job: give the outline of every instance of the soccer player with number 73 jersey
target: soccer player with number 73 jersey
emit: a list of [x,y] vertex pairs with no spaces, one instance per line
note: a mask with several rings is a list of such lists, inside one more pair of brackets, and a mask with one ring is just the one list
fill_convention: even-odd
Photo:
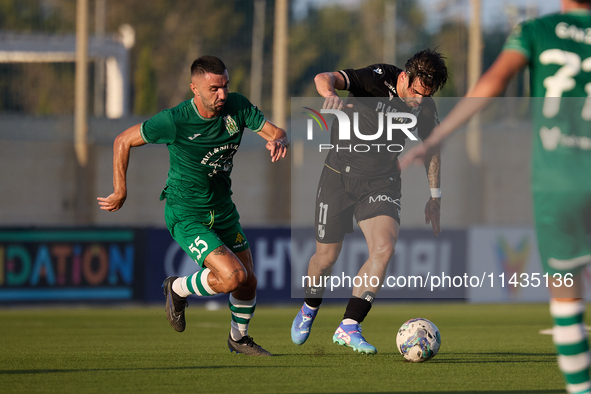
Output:
[[569,393],[591,393],[589,369],[591,357],[584,322],[584,304],[581,272],[591,261],[591,249],[586,237],[585,220],[591,212],[591,0],[561,0],[562,12],[523,22],[515,28],[495,62],[422,145],[409,151],[400,161],[403,168],[429,159],[447,136],[488,104],[490,98],[501,94],[511,79],[520,69],[529,66],[533,116],[532,183],[535,223],[540,255],[545,273],[558,276],[573,275],[573,286],[570,281],[556,281],[550,285],[550,311],[554,320],[553,339],[558,355],[558,365],[566,381],[566,388]]

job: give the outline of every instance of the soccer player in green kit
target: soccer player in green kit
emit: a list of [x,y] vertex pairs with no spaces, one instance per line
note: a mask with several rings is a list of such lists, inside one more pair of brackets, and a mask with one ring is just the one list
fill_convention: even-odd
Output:
[[119,135],[114,141],[114,193],[105,198],[98,197],[100,209],[113,212],[121,208],[126,198],[126,173],[131,148],[150,143],[167,143],[170,159],[168,179],[159,199],[166,199],[165,220],[170,233],[183,249],[203,269],[186,277],[168,277],[162,285],[166,299],[166,316],[175,331],[184,332],[186,299],[188,295],[210,296],[220,293],[230,293],[231,327],[227,346],[232,351],[249,355],[266,356],[272,355],[252,340],[248,333],[248,326],[256,305],[256,280],[250,248],[239,222],[239,215],[231,198],[232,193],[230,175],[233,165],[233,157],[239,147],[244,129],[249,128],[268,141],[265,146],[270,152],[272,163],[286,157],[288,141],[285,131],[266,120],[262,112],[241,94],[228,92],[229,76],[224,63],[215,56],[202,56],[194,61],[191,67],[191,89],[195,96],[173,108],[164,110],[143,123],[131,127]]
[[[591,393],[589,369],[591,357],[584,322],[585,307],[582,288],[582,270],[591,260],[591,248],[586,238],[585,221],[591,209],[591,104],[591,62],[591,0],[561,0],[562,12],[524,22],[516,27],[496,61],[462,100],[421,145],[410,150],[400,161],[402,168],[428,160],[437,151],[444,138],[460,126],[490,101],[482,98],[495,97],[502,93],[513,75],[528,65],[531,73],[530,83],[532,96],[541,98],[532,100],[533,107],[532,189],[538,246],[544,270],[553,277],[558,277],[550,287],[550,311],[554,320],[553,339],[558,355],[558,365],[565,378],[567,393]],[[568,274],[574,276],[572,283],[566,280]]]

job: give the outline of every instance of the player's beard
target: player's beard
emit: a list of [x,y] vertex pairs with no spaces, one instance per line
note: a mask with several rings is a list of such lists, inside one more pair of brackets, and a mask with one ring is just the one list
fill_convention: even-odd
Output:
[[221,112],[225,104],[226,100],[217,100],[212,103],[211,102],[205,103],[206,102],[203,103],[206,109],[211,112],[217,115]]
[[218,101],[214,102],[214,107],[216,108],[217,112],[221,112],[225,104],[226,100],[216,100]]

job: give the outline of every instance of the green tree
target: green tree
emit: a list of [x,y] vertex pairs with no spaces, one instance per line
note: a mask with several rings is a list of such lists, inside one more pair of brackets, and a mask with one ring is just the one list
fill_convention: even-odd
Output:
[[[74,67],[66,63],[12,63],[10,64],[0,64],[0,111],[11,112],[21,112],[37,114],[67,114],[73,112],[73,89]],[[50,4],[41,0],[0,0],[0,30],[6,33],[11,32],[22,34],[35,33],[51,34],[61,32],[73,32],[73,20],[66,17],[62,13],[66,3],[73,0],[60,0]],[[65,3],[63,8],[51,6],[55,3]]]
[[247,22],[252,19],[252,3],[236,0],[219,1],[215,0],[188,1],[170,0],[151,0],[148,8],[144,0],[123,0],[108,3],[108,31],[116,31],[121,24],[127,23],[134,27],[136,34],[136,44],[132,50],[132,69],[139,69],[144,47],[149,46],[152,52],[152,61],[156,84],[157,108],[161,109],[173,106],[190,96],[190,65],[194,59],[201,55],[208,54],[220,57],[226,64],[230,73],[230,89],[236,90],[235,82],[240,82],[240,89],[246,88],[244,79],[235,81],[234,71],[242,67],[250,67],[251,24]]
[[41,0],[0,0],[0,30],[6,30],[22,32],[37,32],[41,31],[48,32],[53,32],[57,31],[62,23],[61,16],[59,10],[53,8],[45,7]]
[[[290,33],[290,93],[295,96],[317,96],[312,79],[318,72],[333,71],[345,68],[358,68],[383,61],[384,38],[383,33],[385,20],[384,16],[385,0],[367,0],[360,3],[359,8],[352,8],[337,4],[326,7],[309,9],[306,17],[292,22]],[[404,67],[405,60],[417,50],[429,45],[431,39],[424,27],[425,19],[424,12],[416,0],[397,0],[397,66]]]

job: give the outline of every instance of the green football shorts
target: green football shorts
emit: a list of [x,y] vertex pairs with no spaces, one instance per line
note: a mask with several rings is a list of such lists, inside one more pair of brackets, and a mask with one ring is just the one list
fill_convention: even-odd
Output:
[[591,249],[587,237],[587,231],[585,223],[591,213],[591,192],[545,192],[535,191],[533,194],[535,218],[538,246],[544,271],[552,275],[557,273],[564,275],[568,273],[577,274],[591,261]]
[[249,245],[239,222],[239,215],[234,204],[230,203],[223,206],[218,210],[213,210],[208,213],[195,213],[172,207],[166,203],[165,212],[165,219],[167,227],[172,237],[193,260],[203,268],[207,255],[220,246],[226,245],[234,254],[248,249]]

